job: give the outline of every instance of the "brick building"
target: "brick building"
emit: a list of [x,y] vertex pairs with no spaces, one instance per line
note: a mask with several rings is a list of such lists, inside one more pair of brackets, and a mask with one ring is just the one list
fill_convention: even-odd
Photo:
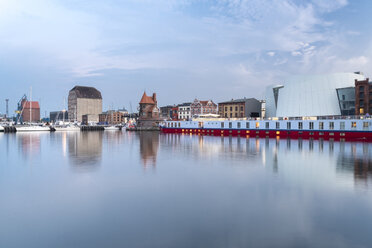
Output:
[[114,125],[121,124],[125,122],[125,115],[122,111],[118,111],[108,110],[110,111],[103,112],[103,113],[99,115],[99,123],[105,123]]
[[261,108],[261,102],[254,98],[242,98],[244,99],[239,99],[218,103],[218,113],[221,117],[230,118],[237,118],[254,117],[258,117],[260,116]]
[[25,99],[22,103],[22,110],[23,108],[22,114],[22,118],[24,122],[36,122],[40,121],[40,109],[39,102],[35,101],[25,101]]
[[217,114],[217,104],[215,104],[212,100],[202,101],[195,99],[191,104],[190,106],[191,116],[192,117],[198,116],[204,114]]
[[355,114],[358,115],[362,115],[367,114],[372,115],[372,83],[370,82],[368,77],[366,80],[355,80]]
[[76,120],[80,122],[83,120],[83,114],[85,122],[99,122],[99,116],[102,112],[102,96],[100,92],[96,88],[90,87],[80,86],[76,86],[70,90],[68,97],[68,116],[71,121],[75,121]]
[[137,127],[143,128],[158,127],[159,124],[161,120],[160,117],[159,109],[157,106],[157,102],[156,93],[153,93],[152,97],[146,95],[145,91],[139,103],[139,116],[137,124]]

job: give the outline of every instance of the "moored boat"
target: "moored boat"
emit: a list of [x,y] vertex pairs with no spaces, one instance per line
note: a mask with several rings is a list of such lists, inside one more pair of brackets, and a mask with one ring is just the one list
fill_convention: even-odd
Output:
[[104,130],[107,131],[117,131],[122,130],[122,127],[120,126],[108,126],[104,127]]
[[50,133],[51,129],[49,126],[40,126],[34,125],[36,126],[30,125],[32,126],[17,126],[15,127],[17,132],[32,132],[49,131]]
[[0,132],[4,132],[4,127],[2,126],[0,126]]
[[217,136],[226,136],[255,137],[284,138],[322,139],[329,140],[349,140],[372,141],[372,118],[365,116],[342,117],[338,116],[329,116],[325,117],[299,117],[293,118],[247,119],[238,119],[232,120],[219,118],[213,119],[197,119],[190,121],[165,121],[161,126],[162,133],[170,133],[191,134]]

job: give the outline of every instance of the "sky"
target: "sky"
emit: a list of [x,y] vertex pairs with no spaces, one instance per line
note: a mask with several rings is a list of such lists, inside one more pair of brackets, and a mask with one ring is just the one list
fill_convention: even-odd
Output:
[[120,0],[0,0],[0,113],[5,113],[5,98],[9,99],[9,110],[12,115],[20,98],[25,94],[29,95],[32,86],[32,99],[40,102],[42,117],[49,115],[49,111],[62,110],[67,103],[68,92],[76,85],[92,86],[101,91],[103,98],[103,109],[120,108],[136,111],[138,103],[144,91],[149,94],[156,92],[159,106],[192,101],[196,98],[203,100],[211,99],[216,102],[245,97],[263,99],[266,86],[283,82],[289,75],[363,71],[366,77],[372,77],[372,30],[369,25],[372,1],[364,0],[279,0]]

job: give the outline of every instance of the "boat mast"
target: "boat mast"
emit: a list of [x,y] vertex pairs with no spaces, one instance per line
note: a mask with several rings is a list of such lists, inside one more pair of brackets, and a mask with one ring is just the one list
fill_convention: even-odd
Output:
[[30,125],[32,121],[32,85],[30,88]]

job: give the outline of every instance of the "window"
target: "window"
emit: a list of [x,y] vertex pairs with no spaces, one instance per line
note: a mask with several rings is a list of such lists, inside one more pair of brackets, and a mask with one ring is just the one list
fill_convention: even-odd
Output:
[[241,112],[242,111],[244,110],[242,105],[240,108]]
[[369,123],[367,122],[363,122],[363,129],[368,129],[369,125]]
[[356,128],[357,125],[356,122],[351,122],[351,128]]
[[314,128],[314,122],[309,122],[309,129],[313,130]]
[[280,123],[278,122],[276,122],[276,129],[279,129],[280,127]]
[[343,122],[340,122],[340,130],[344,130],[345,128],[345,122],[341,121]]
[[225,114],[225,118],[227,118],[228,117],[226,112]]
[[250,123],[248,122],[246,122],[246,128],[249,129],[250,127]]
[[303,124],[304,123],[300,122],[298,124],[298,129],[303,129]]
[[238,117],[238,113],[235,113],[235,117]]
[[287,122],[287,129],[291,129],[291,122]]
[[324,129],[324,122],[319,122],[319,129],[322,130]]
[[221,128],[224,128],[224,122],[221,122]]
[[360,92],[364,91],[364,86],[359,86],[359,90]]
[[256,128],[259,128],[259,122],[256,122],[256,126],[255,124]]
[[230,111],[232,111],[232,107],[230,107]]
[[334,129],[334,122],[329,122],[329,129],[332,130]]
[[343,103],[343,109],[346,109],[346,105],[347,104]]
[[230,113],[230,118],[232,118],[232,113]]
[[182,126],[181,125],[180,121],[179,123],[178,121],[178,127]]
[[269,122],[266,122],[265,124],[265,128],[268,129],[269,129]]
[[360,107],[364,107],[364,100],[360,100],[359,103]]
[[235,107],[235,111],[238,111],[238,107],[236,105]]
[[342,95],[342,100],[345,100],[345,95]]
[[229,122],[229,128],[232,128],[232,122]]
[[241,128],[241,123],[239,121],[237,124],[237,128]]
[[225,107],[225,111],[227,111],[227,109],[229,108]]

